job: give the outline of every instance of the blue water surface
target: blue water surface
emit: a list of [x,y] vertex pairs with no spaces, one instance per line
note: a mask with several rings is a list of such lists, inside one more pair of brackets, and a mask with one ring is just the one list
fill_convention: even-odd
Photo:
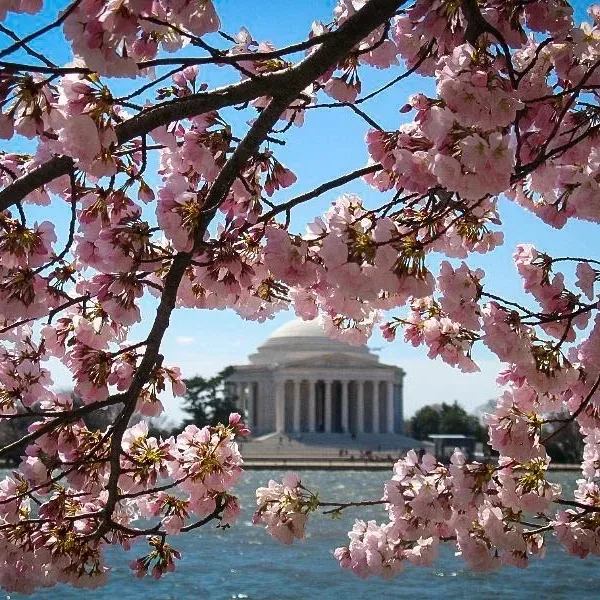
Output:
[[[106,553],[112,569],[108,585],[98,590],[80,590],[62,585],[34,593],[35,600],[117,600],[176,600],[193,599],[226,600],[240,599],[257,600],[326,600],[367,599],[371,600],[404,598],[442,600],[458,598],[534,598],[546,600],[576,597],[581,600],[600,598],[600,565],[596,558],[581,560],[568,556],[551,538],[545,559],[531,561],[531,566],[523,571],[510,566],[492,574],[476,574],[469,572],[450,546],[444,549],[433,568],[409,568],[389,582],[373,578],[363,580],[340,568],[333,556],[333,549],[347,543],[347,532],[355,518],[384,518],[381,507],[345,510],[341,521],[322,516],[313,517],[309,524],[306,541],[288,547],[273,541],[263,528],[251,524],[255,489],[272,478],[279,479],[284,472],[247,471],[238,489],[244,510],[236,526],[226,530],[218,529],[211,525],[171,539],[171,543],[183,553],[175,572],[156,582],[150,578],[136,579],[127,565],[132,559],[147,552],[145,543],[141,541],[128,553],[112,548]],[[320,491],[321,499],[342,501],[380,498],[385,471],[328,471],[299,472],[306,486]],[[566,487],[572,487],[576,474],[555,476]],[[26,596],[4,593],[0,598],[20,599]]]

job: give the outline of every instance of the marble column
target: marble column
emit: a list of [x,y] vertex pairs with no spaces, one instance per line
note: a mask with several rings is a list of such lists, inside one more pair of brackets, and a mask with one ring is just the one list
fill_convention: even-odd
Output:
[[240,390],[242,385],[238,382],[234,382],[233,384],[232,382],[233,394],[235,399],[235,403],[236,405],[239,409],[242,414],[244,413],[244,408],[242,400]]
[[386,392],[387,424],[387,431],[390,433],[394,433],[395,429],[394,424],[394,385],[392,381],[387,381],[385,385],[386,385]]
[[300,407],[301,409],[300,398],[300,386],[301,382],[298,378],[293,381],[293,429],[295,433],[300,433],[300,418],[301,414]]
[[249,427],[251,428],[254,426],[255,414],[254,416],[255,400],[255,382],[252,381],[248,383],[249,389],[247,401],[247,415]]
[[401,433],[404,429],[403,416],[403,406],[404,402],[403,389],[405,372],[402,372],[399,381],[397,393],[398,405],[398,410],[399,416],[398,421],[396,424],[396,430]]
[[310,379],[308,382],[309,395],[308,402],[308,414],[309,432],[316,432],[316,381]]
[[264,426],[264,422],[261,408],[263,405],[264,400],[260,400],[264,398],[264,385],[265,385],[263,381],[256,381],[254,389],[254,399],[252,409],[252,423],[253,427],[260,431],[260,428]]
[[359,380],[356,382],[357,386],[357,397],[356,401],[357,417],[356,421],[357,423],[357,433],[364,433],[364,381]]
[[378,379],[372,382],[373,395],[372,400],[373,411],[372,409],[372,414],[373,428],[372,426],[373,433],[379,433],[380,431],[380,387]]
[[346,434],[349,430],[349,421],[348,398],[348,391],[349,381],[343,380],[341,383],[341,423],[342,431]]
[[276,383],[275,395],[276,415],[276,431],[279,433],[283,433],[285,430],[285,380],[277,380]]
[[324,429],[327,433],[331,432],[332,422],[332,381],[325,380],[325,407],[324,416],[325,418]]
[[247,400],[247,383],[242,381],[242,382],[237,383],[238,393],[238,404],[243,414],[247,417],[248,413]]

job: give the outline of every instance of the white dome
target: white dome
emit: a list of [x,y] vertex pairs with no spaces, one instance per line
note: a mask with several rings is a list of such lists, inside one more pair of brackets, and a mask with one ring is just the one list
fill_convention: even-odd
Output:
[[360,355],[365,358],[378,362],[378,357],[371,354],[367,346],[353,346],[342,341],[332,339],[325,333],[321,320],[317,319],[310,321],[296,319],[283,325],[274,331],[271,335],[258,349],[257,353],[248,356],[252,364],[279,364],[314,357],[325,354],[342,354]]
[[310,321],[306,321],[299,319],[294,320],[284,324],[274,331],[268,339],[305,337],[330,338],[325,334],[321,319],[315,319]]

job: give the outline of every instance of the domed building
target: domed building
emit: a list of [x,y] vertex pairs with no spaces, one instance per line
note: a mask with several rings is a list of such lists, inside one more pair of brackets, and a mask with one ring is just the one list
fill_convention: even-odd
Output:
[[249,358],[249,364],[236,366],[228,381],[244,412],[254,436],[275,432],[282,434],[323,433],[372,434],[401,434],[403,429],[403,370],[395,366],[382,364],[367,346],[356,347],[327,337],[319,321],[303,321],[298,319],[281,326]]

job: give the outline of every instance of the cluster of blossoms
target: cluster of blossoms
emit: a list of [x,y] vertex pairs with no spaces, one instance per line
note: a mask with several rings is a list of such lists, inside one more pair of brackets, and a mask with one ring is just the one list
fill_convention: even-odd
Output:
[[256,501],[258,508],[253,517],[254,524],[264,523],[266,530],[276,539],[288,545],[296,539],[303,539],[309,511],[316,509],[317,498],[313,495],[308,495],[296,473],[288,473],[280,483],[270,479],[268,487],[258,488],[256,492]]
[[478,371],[478,367],[471,358],[471,350],[476,337],[472,332],[466,329],[458,322],[454,321],[443,313],[440,306],[430,297],[412,301],[410,314],[404,319],[397,318],[384,326],[384,335],[389,339],[393,339],[397,327],[401,325],[405,328],[404,340],[415,346],[425,344],[428,348],[428,358],[441,357],[443,361],[453,366],[457,366],[464,372]]
[[[553,226],[562,227],[571,216],[598,222],[599,214],[591,198],[597,189],[598,155],[595,141],[585,134],[590,125],[581,116],[576,96],[597,85],[599,75],[595,66],[600,50],[598,42],[598,9],[589,10],[595,23],[573,24],[571,7],[563,2],[517,4],[512,2],[480,4],[481,14],[489,24],[484,36],[490,48],[473,45],[468,26],[470,16],[440,0],[434,3],[418,1],[396,20],[393,38],[403,59],[424,74],[436,76],[438,98],[429,98],[422,94],[413,95],[403,110],[418,112],[413,122],[401,126],[397,132],[370,131],[366,138],[371,158],[383,165],[387,176],[378,175],[369,180],[379,190],[395,184],[416,193],[437,184],[460,195],[465,201],[475,201],[504,192]],[[540,47],[537,37],[525,34],[526,29],[551,34],[552,40]],[[496,55],[488,51],[498,41],[500,34],[507,46]],[[553,77],[558,78],[563,95],[556,99],[552,85]],[[581,134],[581,143],[571,144],[572,134]],[[429,45],[431,51],[422,62],[423,49]]]
[[[501,456],[495,468],[468,462],[456,452],[449,467],[411,454],[397,464],[384,496],[390,522],[356,522],[349,546],[335,551],[340,564],[360,575],[392,576],[406,564],[430,565],[441,542],[453,542],[471,567],[480,571],[504,564],[526,566],[530,555],[542,553],[546,533],[553,531],[571,555],[596,553],[600,443],[600,321],[598,310],[599,262],[592,258],[551,257],[528,243],[517,246],[513,259],[534,310],[489,292],[483,271],[468,262],[473,253],[489,253],[504,242],[497,199],[503,195],[558,229],[573,218],[600,221],[600,161],[597,92],[600,82],[600,6],[591,6],[588,22],[577,24],[568,1],[338,0],[330,23],[314,22],[305,42],[281,49],[241,28],[234,36],[222,31],[212,0],[76,0],[41,30],[1,50],[0,75],[0,137],[12,146],[0,154],[0,425],[32,421],[21,440],[0,450],[0,457],[19,446],[23,458],[14,473],[0,482],[0,562],[1,587],[26,591],[60,582],[95,586],[105,581],[104,547],[109,543],[128,548],[136,538],[147,536],[151,551],[131,564],[137,575],[172,572],[179,554],[166,538],[217,518],[223,526],[234,522],[240,507],[230,491],[240,476],[242,462],[234,437],[248,433],[235,413],[227,425],[201,429],[191,426],[169,440],[152,437],[144,418],[162,414],[164,392],[186,393],[181,372],[160,351],[174,308],[232,309],[244,318],[262,321],[291,306],[302,319],[322,317],[327,334],[353,344],[364,344],[378,322],[390,342],[403,327],[405,341],[466,372],[476,371],[476,344],[484,344],[505,366],[498,379],[505,391],[488,420],[490,444]],[[328,107],[349,108],[366,122],[367,167],[282,202],[298,178],[277,150],[291,126],[301,127],[323,100]],[[324,504],[292,475],[259,490],[256,519],[285,544],[302,537],[308,514]],[[572,422],[584,434],[583,479],[569,502],[547,480],[546,440]],[[416,93],[399,106],[402,124],[387,132],[360,106],[413,72],[434,79],[430,94]],[[300,234],[289,228],[294,207],[362,176],[375,191],[388,194],[381,204],[344,193]],[[73,59],[64,67],[34,49],[39,37],[62,26]],[[368,68],[390,69],[402,63],[408,70],[371,94],[363,89]],[[0,20],[10,12],[33,14],[42,9],[42,0],[0,1]],[[57,360],[70,372],[76,398],[54,391],[53,374]],[[85,418],[101,411],[115,411],[109,428],[90,427]],[[143,304],[156,303],[156,318],[142,339]],[[212,90],[207,83],[215,72],[234,74],[229,85]],[[39,215],[57,207],[67,215],[67,228]],[[155,77],[152,81],[112,87],[115,78]],[[251,127],[242,138],[233,106]],[[525,513],[539,514],[539,526],[528,526]],[[404,306],[409,314],[383,316]],[[189,56],[166,56],[185,47]],[[173,72],[153,72],[176,63]],[[147,174],[157,167],[159,183]]]
[[[120,473],[117,496],[112,496],[107,487],[111,474],[109,432],[90,430],[81,419],[65,423],[58,429],[39,436],[15,471],[0,482],[0,499],[2,503],[0,564],[12,566],[1,570],[0,583],[4,589],[29,593],[38,587],[46,587],[61,582],[86,587],[95,587],[105,583],[108,568],[103,557],[106,544],[120,545],[127,551],[138,537],[148,535],[149,553],[132,562],[131,567],[139,577],[149,572],[156,578],[175,569],[174,559],[180,558],[180,553],[165,541],[165,537],[196,526],[198,519],[217,519],[223,527],[234,523],[240,511],[237,499],[229,493],[241,474],[242,460],[234,437],[248,434],[238,414],[232,414],[228,425],[199,429],[191,424],[180,435],[164,440],[149,436],[147,423],[142,422],[125,430],[119,455]],[[58,398],[42,403],[43,410],[67,414],[72,407],[68,398]],[[56,465],[75,465],[68,470],[65,483],[58,483],[55,476]],[[43,428],[47,421],[32,424],[31,431]],[[90,467],[85,461],[91,451],[96,458]],[[105,516],[109,504],[112,508],[111,516]],[[144,522],[149,524],[159,523],[144,530]],[[9,529],[10,524],[18,525],[18,529]]]
[[186,0],[176,2],[147,0],[129,0],[100,3],[87,1],[78,3],[64,21],[64,35],[71,43],[76,60],[103,75],[134,77],[139,74],[139,64],[157,57],[159,51],[174,52],[189,43],[189,34],[199,36],[219,30],[220,22],[211,0],[207,0],[200,3]]
[[[349,534],[349,546],[337,548],[334,554],[342,566],[362,578],[372,575],[390,578],[402,571],[407,564],[415,566],[431,566],[436,557],[440,543],[453,543],[471,570],[486,571],[509,565],[524,568],[532,556],[543,556],[546,532],[554,530],[561,543],[572,553],[583,555],[593,552],[598,553],[596,541],[597,514],[577,508],[553,513],[552,507],[559,497],[561,486],[547,481],[548,459],[545,455],[521,462],[507,457],[501,457],[497,466],[468,462],[459,449],[454,452],[449,465],[439,464],[432,455],[426,454],[420,459],[413,450],[395,464],[392,477],[385,485],[381,503],[385,505],[389,520],[382,524],[357,520]],[[321,505],[317,497],[298,491],[302,489],[296,475],[288,474],[281,484],[271,481],[268,488],[257,489],[258,515],[273,536],[287,543],[303,537],[306,515]],[[581,480],[575,499],[591,507],[597,507],[597,485]],[[538,527],[531,523],[532,514],[543,523]],[[288,529],[283,536],[280,531],[285,525]],[[339,504],[341,509],[353,504]]]

